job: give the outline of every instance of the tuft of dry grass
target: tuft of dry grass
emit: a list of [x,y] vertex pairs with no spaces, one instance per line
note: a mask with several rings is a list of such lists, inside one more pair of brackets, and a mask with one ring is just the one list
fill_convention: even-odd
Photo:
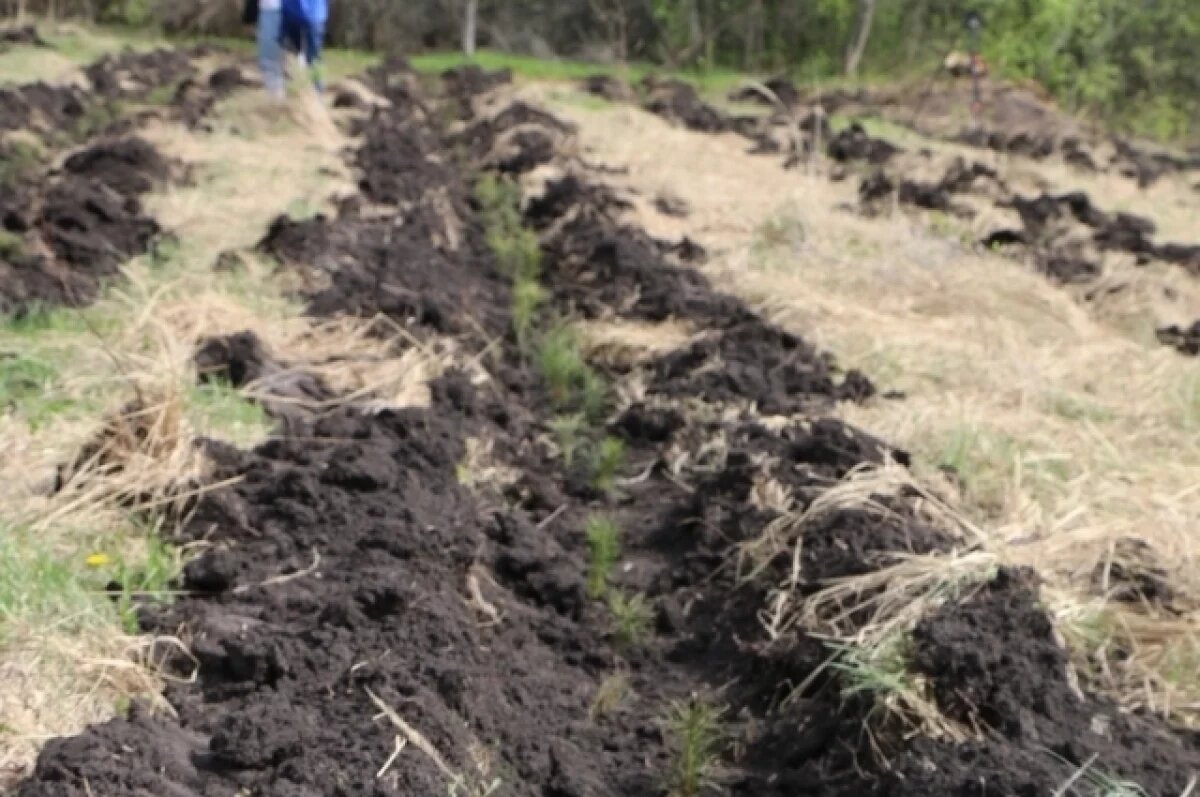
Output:
[[656,324],[614,320],[595,320],[575,322],[573,329],[577,332],[580,346],[587,359],[591,362],[611,367],[630,368],[660,357],[686,345],[693,339],[693,333],[689,324],[674,320]]
[[[1200,724],[1200,669],[1194,666],[1200,618],[1200,379],[1200,361],[1183,359],[1152,340],[1156,324],[1200,318],[1200,283],[1176,267],[1137,268],[1117,255],[1108,259],[1106,286],[1120,289],[1087,302],[1081,292],[1056,286],[1021,262],[968,245],[996,217],[984,214],[971,222],[898,212],[871,220],[853,212],[857,180],[832,183],[819,169],[811,174],[783,171],[775,159],[747,155],[741,138],[692,134],[631,107],[591,108],[547,98],[554,111],[580,125],[580,141],[596,161],[628,167],[628,175],[611,180],[648,197],[665,191],[683,198],[691,208],[689,219],[669,219],[638,202],[637,221],[658,236],[691,235],[710,251],[706,273],[777,321],[908,396],[905,400],[841,406],[842,417],[914,452],[916,482],[935,490],[982,534],[971,553],[898,563],[889,575],[901,604],[927,593],[921,585],[944,583],[963,568],[984,573],[994,562],[1036,566],[1047,580],[1045,598],[1087,681],[1130,707],[1147,707],[1181,723]],[[942,158],[960,154],[998,166],[1022,190],[1085,188],[1104,209],[1142,212],[1158,220],[1164,239],[1194,239],[1197,196],[1172,178],[1141,194],[1127,180],[923,141]],[[1118,542],[1129,538],[1144,542],[1172,590],[1168,604],[1114,601],[1095,577],[1124,555]],[[548,90],[533,85],[525,91],[536,100]],[[797,536],[791,531],[775,540],[790,545]]]

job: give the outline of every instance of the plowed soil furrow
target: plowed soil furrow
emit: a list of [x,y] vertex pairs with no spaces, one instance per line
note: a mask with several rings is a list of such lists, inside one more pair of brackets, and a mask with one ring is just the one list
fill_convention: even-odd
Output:
[[[184,635],[194,656],[173,662],[183,679],[167,691],[178,717],[154,717],[141,708],[75,738],[50,741],[19,795],[528,795],[532,797],[647,796],[674,791],[681,744],[667,719],[675,706],[701,701],[722,708],[712,783],[735,795],[879,795],[1048,794],[1093,754],[1155,795],[1181,793],[1200,756],[1162,726],[1075,691],[1031,574],[1006,570],[927,617],[914,634],[914,659],[947,717],[973,731],[965,743],[910,737],[905,728],[874,722],[876,703],[828,666],[832,650],[802,627],[769,638],[760,620],[773,587],[792,577],[807,590],[830,578],[871,572],[889,555],[946,551],[960,542],[924,521],[901,497],[822,514],[794,560],[790,549],[764,562],[761,576],[744,580],[735,565],[739,548],[789,512],[806,508],[860,465],[907,461],[906,454],[827,415],[838,400],[866,400],[875,388],[863,374],[843,372],[830,355],[769,323],[671,254],[671,247],[620,220],[609,199],[555,144],[566,127],[526,108],[486,115],[480,93],[504,81],[468,71],[448,76],[449,97],[426,94],[403,64],[375,73],[374,87],[392,103],[361,121],[361,196],[344,203],[337,218],[276,222],[261,247],[310,278],[303,289],[312,315],[385,315],[419,341],[449,334],[463,339],[495,376],[478,380],[456,370],[432,382],[429,408],[373,411],[354,405],[291,421],[277,438],[248,452],[211,444],[217,481],[238,476],[240,483],[202,495],[172,541],[201,545],[174,604],[143,612],[147,632]],[[550,445],[553,398],[510,329],[510,289],[486,240],[471,186],[478,168],[518,175],[552,158],[576,170],[526,202],[526,223],[539,231],[551,314],[629,323],[686,322],[707,333],[679,350],[606,374],[615,380],[640,377],[644,390],[613,405],[601,431],[624,440],[628,462],[611,490],[598,487]],[[608,608],[590,592],[586,523],[600,514],[625,530],[612,587],[646,600],[648,627],[639,639],[621,639]],[[482,490],[465,487],[462,465],[481,439],[512,476]],[[442,128],[437,104],[450,101],[470,120],[468,138]],[[763,498],[769,483],[785,489],[788,503]]]
[[[237,85],[219,81],[206,88],[191,88],[198,70],[193,61],[202,51],[158,50],[147,53],[130,52],[103,58],[85,69],[90,88],[36,84],[0,90],[0,133],[18,132],[24,138],[0,139],[0,158],[9,162],[0,172],[0,229],[10,242],[0,253],[0,314],[21,314],[39,306],[83,306],[95,300],[104,284],[114,278],[127,260],[148,251],[162,230],[142,208],[141,197],[171,179],[174,168],[149,144],[135,133],[145,120],[166,115],[197,123],[219,97],[227,95]],[[179,85],[171,108],[130,114],[121,104],[142,101],[154,91]],[[74,149],[58,169],[47,165],[53,155]]]

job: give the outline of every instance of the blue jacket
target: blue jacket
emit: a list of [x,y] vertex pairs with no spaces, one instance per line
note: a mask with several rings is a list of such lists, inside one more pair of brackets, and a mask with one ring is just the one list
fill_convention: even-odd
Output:
[[302,20],[311,25],[323,27],[328,17],[328,0],[284,0],[282,9],[284,17],[298,20]]

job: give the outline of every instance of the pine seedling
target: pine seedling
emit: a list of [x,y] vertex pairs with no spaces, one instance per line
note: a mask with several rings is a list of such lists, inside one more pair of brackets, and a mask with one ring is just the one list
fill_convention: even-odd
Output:
[[698,797],[704,789],[712,786],[717,757],[722,740],[720,721],[723,711],[697,697],[673,703],[665,723],[677,756],[670,774],[669,793],[674,797]]
[[578,347],[574,334],[567,327],[560,327],[546,334],[541,343],[537,358],[539,370],[548,388],[552,403],[557,407],[565,407],[572,403],[576,389],[581,387],[589,370]]
[[595,515],[588,519],[586,526],[586,533],[590,559],[587,578],[587,591],[590,598],[597,599],[604,597],[608,589],[609,579],[620,555],[620,529],[610,517]]
[[585,419],[581,414],[559,416],[550,421],[549,426],[555,437],[556,444],[563,459],[564,466],[569,469],[573,466],[575,458],[585,443],[583,436],[585,428]]
[[625,463],[625,456],[626,450],[624,442],[618,438],[609,436],[603,439],[594,449],[592,463],[593,485],[604,492],[610,492],[615,485],[616,477]]
[[512,291],[512,323],[519,347],[524,351],[528,349],[530,336],[537,311],[546,298],[546,292],[535,279],[520,279],[514,285]]
[[609,595],[609,605],[614,621],[614,636],[620,647],[631,648],[642,644],[648,635],[653,617],[650,605],[642,594],[638,593],[627,595],[619,591],[612,591]]

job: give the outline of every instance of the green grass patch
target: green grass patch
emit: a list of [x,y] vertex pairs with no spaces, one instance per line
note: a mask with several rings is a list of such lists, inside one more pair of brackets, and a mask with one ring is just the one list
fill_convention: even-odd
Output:
[[144,103],[148,105],[163,107],[171,105],[176,95],[180,84],[176,81],[158,86],[151,90],[144,99]]
[[0,352],[0,412],[13,412],[25,419],[31,429],[36,430],[43,427],[53,419],[76,406],[76,401],[62,392],[58,372],[52,363],[33,357],[17,353]]
[[53,622],[62,631],[85,627],[96,622],[111,622],[115,620],[114,608],[107,597],[99,593],[105,584],[86,564],[87,554],[79,550],[65,557],[46,544],[41,535],[35,535],[26,528],[0,524],[0,644],[9,635],[14,627]]
[[10,185],[21,179],[37,172],[45,162],[46,154],[40,142],[30,138],[11,138],[4,143],[0,159],[0,186]]
[[189,392],[187,403],[189,415],[199,433],[243,446],[259,443],[270,434],[274,424],[261,405],[245,398],[239,390],[220,380],[213,380],[193,387]]
[[25,254],[25,249],[23,241],[21,237],[5,230],[0,230],[0,257],[12,261],[20,260]]
[[1001,512],[1015,489],[1016,480],[1040,502],[1050,505],[1065,492],[1068,482],[1078,474],[1078,467],[1065,455],[1038,453],[1033,446],[1021,442],[1006,433],[984,426],[965,424],[948,429],[936,444],[932,459],[938,467],[953,474],[971,502],[987,513]]
[[911,669],[911,637],[901,634],[871,648],[847,645],[832,646],[838,655],[830,667],[840,675],[843,695],[850,697],[866,693],[882,699],[892,694],[918,694],[923,691]]
[[44,628],[65,635],[106,625],[118,625],[128,633],[137,633],[136,605],[147,600],[169,600],[171,586],[182,570],[178,552],[161,540],[159,525],[130,519],[127,525],[98,537],[93,533],[56,533],[52,539],[21,526],[0,523],[0,644],[17,629]]
[[803,220],[797,215],[788,213],[775,216],[767,220],[756,230],[751,246],[756,255],[760,258],[769,254],[780,254],[793,255],[804,246],[807,236]]
[[1100,405],[1081,396],[1056,391],[1046,394],[1043,398],[1043,405],[1045,410],[1066,420],[1073,421],[1086,421],[1104,423],[1115,419],[1114,413]]

